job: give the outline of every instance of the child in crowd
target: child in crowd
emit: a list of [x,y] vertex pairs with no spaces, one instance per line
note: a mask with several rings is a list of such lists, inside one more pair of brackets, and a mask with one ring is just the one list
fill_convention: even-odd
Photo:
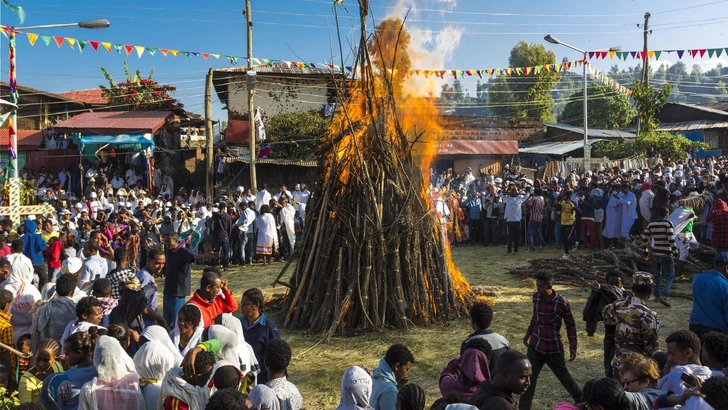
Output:
[[93,294],[99,301],[101,304],[103,318],[102,319],[101,325],[105,327],[109,327],[109,321],[108,317],[111,312],[118,304],[118,300],[112,297],[112,286],[111,282],[107,277],[95,280],[92,287]]
[[[0,342],[8,346],[13,346],[13,327],[10,322],[11,315],[9,313],[13,300],[13,293],[5,289],[0,289]],[[9,375],[7,382],[5,383],[6,387],[15,388],[15,382],[13,378],[13,374],[10,374],[9,369],[16,369],[16,360],[15,355],[6,350],[0,350],[0,364]]]
[[491,347],[492,353],[488,355],[489,368],[491,374],[496,374],[496,366],[498,359],[502,353],[510,349],[510,345],[507,339],[499,334],[494,332],[490,327],[493,319],[493,311],[490,305],[480,302],[473,304],[470,310],[470,316],[471,326],[474,332],[467,337],[462,343],[460,349],[460,357],[464,354],[467,345],[475,339],[482,339],[488,342]]
[[299,410],[303,409],[303,399],[296,386],[287,380],[286,375],[287,369],[290,363],[292,352],[288,343],[281,339],[270,340],[266,347],[265,356],[265,365],[269,380],[267,385],[276,395],[283,405],[281,410]]
[[[29,353],[31,349],[31,334],[24,334],[19,337],[16,343],[16,349],[25,354]],[[22,357],[22,356],[18,358],[18,364],[17,368],[15,372],[15,377],[18,378],[26,372],[30,367],[30,357]]]

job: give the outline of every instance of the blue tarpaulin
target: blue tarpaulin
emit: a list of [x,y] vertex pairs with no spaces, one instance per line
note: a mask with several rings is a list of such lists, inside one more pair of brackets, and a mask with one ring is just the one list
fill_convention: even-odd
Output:
[[118,135],[93,135],[83,136],[80,141],[81,145],[104,145],[108,144],[121,149],[145,149],[149,148],[154,149],[155,145],[151,136],[151,134],[122,134]]

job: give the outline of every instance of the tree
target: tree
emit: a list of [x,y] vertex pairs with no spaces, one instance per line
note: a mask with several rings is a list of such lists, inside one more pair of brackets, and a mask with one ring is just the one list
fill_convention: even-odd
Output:
[[126,81],[117,83],[110,74],[104,67],[99,67],[109,83],[109,87],[101,86],[102,94],[108,101],[108,108],[115,111],[159,111],[175,109],[184,106],[178,101],[170,96],[176,92],[176,87],[165,84],[160,84],[152,78],[154,72],[153,68],[146,79],[142,79],[139,69],[132,76],[126,62],[123,63]]
[[285,113],[274,116],[266,123],[266,136],[272,142],[281,144],[275,144],[276,149],[272,150],[273,157],[280,157],[304,159],[309,159],[313,157],[320,138],[326,134],[330,121],[324,117],[317,111],[297,111],[299,112]]
[[683,80],[688,75],[687,66],[681,61],[679,61],[667,68],[667,79],[672,82],[679,82]]
[[666,64],[660,64],[653,77],[655,80],[664,81],[666,80],[667,68]]
[[690,76],[690,81],[694,83],[698,83],[702,74],[702,70],[698,64],[694,64],[691,71]]
[[[612,88],[608,86],[597,84],[592,84],[587,87],[588,103],[588,127],[608,129],[618,129],[626,126],[635,118],[636,111],[626,95],[619,93]],[[569,100],[559,118],[559,122],[579,126],[583,125],[583,92],[572,94]]]
[[[495,114],[521,118],[531,117],[546,120],[550,119],[554,102],[551,91],[561,78],[561,73],[543,70],[537,74],[528,76],[499,77],[493,82],[495,83],[488,94],[488,100],[489,106]],[[509,67],[519,67],[538,66],[556,63],[556,56],[552,51],[548,51],[543,44],[534,43],[530,44],[521,40],[511,51],[509,61]]]
[[649,148],[653,148],[663,158],[667,161],[672,161],[685,160],[689,154],[709,148],[709,144],[691,141],[681,134],[674,135],[663,131],[648,131],[639,135],[634,141],[613,141],[606,143],[600,140],[594,144],[593,156],[597,157],[601,157],[605,156],[611,159],[621,159],[641,155],[645,155]]
[[632,99],[636,102],[638,115],[641,122],[641,129],[644,133],[656,129],[659,125],[659,121],[655,118],[656,114],[667,102],[670,95],[671,87],[668,83],[662,89],[658,90],[649,84],[645,85],[642,81],[635,81],[632,88]]

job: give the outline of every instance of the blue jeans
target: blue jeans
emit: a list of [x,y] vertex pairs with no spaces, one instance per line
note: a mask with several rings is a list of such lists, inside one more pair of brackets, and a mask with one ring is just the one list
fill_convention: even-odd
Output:
[[[675,265],[672,257],[653,256],[653,267],[654,293],[655,297],[665,299],[669,296],[672,283],[675,277]],[[661,288],[661,282],[664,277],[664,288]]]
[[251,262],[253,255],[253,247],[254,241],[252,231],[247,233],[241,233],[239,241],[239,251],[241,263],[247,264]]
[[163,295],[163,316],[165,320],[170,328],[170,330],[175,328],[177,315],[179,311],[186,301],[186,297],[180,297],[165,295]]
[[230,249],[229,238],[215,238],[215,251],[219,250],[221,255],[221,263],[224,269],[228,269],[229,265],[230,255]]
[[560,220],[554,222],[554,232],[555,244],[557,247],[561,246],[561,224]]
[[544,247],[545,245],[544,239],[542,233],[541,226],[541,222],[531,221],[530,220],[528,224],[528,233],[527,237],[529,248],[533,253],[536,250],[534,240],[534,235],[539,243],[539,246]]

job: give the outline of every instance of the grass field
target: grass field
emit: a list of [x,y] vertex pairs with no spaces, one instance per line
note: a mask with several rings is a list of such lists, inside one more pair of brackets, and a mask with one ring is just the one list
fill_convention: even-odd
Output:
[[[366,365],[374,369],[389,345],[399,342],[409,346],[417,359],[410,372],[410,381],[420,385],[427,391],[427,407],[440,396],[438,386],[440,372],[452,358],[458,355],[460,343],[471,331],[468,318],[459,318],[448,323],[419,328],[408,332],[388,331],[347,338],[335,338],[328,344],[320,344],[320,335],[310,335],[303,332],[281,329],[282,337],[292,345],[293,359],[289,369],[290,379],[303,394],[306,409],[333,409],[339,404],[340,381],[344,371],[349,365]],[[512,348],[525,353],[522,341],[532,313],[531,295],[535,290],[535,282],[529,279],[523,280],[507,272],[507,268],[525,264],[533,255],[525,252],[512,256],[505,256],[505,247],[457,247],[453,249],[453,259],[472,285],[484,285],[496,289],[497,295],[492,328],[510,341]],[[594,337],[587,337],[581,312],[589,292],[587,288],[559,286],[555,289],[570,301],[577,324],[579,345],[577,359],[567,365],[580,385],[593,378],[603,376],[602,353],[603,328],[602,324]],[[259,287],[267,296],[285,291],[284,286],[274,288],[270,285],[283,267],[283,262],[264,267],[258,266],[230,270],[225,276],[230,282],[230,287],[238,298],[246,288]],[[649,303],[658,313],[661,324],[661,347],[664,348],[664,337],[671,332],[687,326],[691,305],[688,300],[672,299],[672,308],[667,308],[657,303]],[[551,409],[558,401],[568,401],[570,397],[548,369],[544,368],[539,379],[533,409]],[[537,257],[561,257],[562,251],[553,247],[538,253]],[[280,312],[269,312],[272,318],[281,325]],[[677,284],[679,290],[688,292],[690,284]],[[290,278],[292,267],[283,279]],[[565,330],[561,331],[566,342]]]

